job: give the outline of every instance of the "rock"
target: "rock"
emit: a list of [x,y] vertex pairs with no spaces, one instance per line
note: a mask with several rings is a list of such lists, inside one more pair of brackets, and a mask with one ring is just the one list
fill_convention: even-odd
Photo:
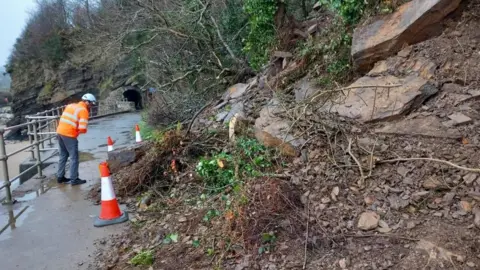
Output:
[[416,227],[416,223],[413,221],[408,221],[406,227],[407,225],[407,229],[414,229],[412,228]]
[[377,213],[369,211],[368,211],[361,214],[357,225],[358,228],[365,231],[371,230],[377,228],[380,218],[380,217]]
[[318,91],[320,90],[313,81],[312,81],[306,77],[302,78],[302,79],[295,83],[294,88],[295,96],[295,100],[298,102],[302,101],[309,98]]
[[391,195],[387,198],[390,204],[390,207],[395,210],[399,210],[409,205],[409,201],[408,200],[404,200],[397,195],[393,194],[395,195]]
[[[437,93],[439,91],[426,80],[415,75],[411,75],[405,78],[398,78],[394,76],[389,75],[377,77],[362,77],[348,87],[355,87],[350,90],[344,90],[345,97],[341,97],[342,100],[337,100],[335,104],[328,104],[327,109],[331,107],[331,111],[336,112],[342,116],[351,118],[366,122],[394,119],[406,114],[416,108],[420,107],[427,98]],[[367,87],[377,85],[383,86],[394,85],[398,85],[398,87],[388,88],[383,88]]]
[[434,190],[438,189],[443,186],[445,186],[435,177],[432,176],[428,178],[423,182],[423,187],[428,190]]
[[403,177],[407,177],[405,176],[411,171],[405,167],[401,165],[397,167],[397,173]]
[[398,53],[397,55],[400,57],[405,58],[407,58],[410,54],[413,48],[411,47],[413,46],[409,46],[405,48],[399,52]]
[[475,200],[480,202],[480,192],[469,192],[468,196],[469,195],[471,197]]
[[364,198],[364,201],[366,205],[372,205],[374,203],[375,199],[373,196],[368,196]]
[[392,231],[393,229],[388,227],[386,228],[377,228],[377,231],[381,233],[388,233]]
[[429,137],[458,139],[462,138],[462,135],[457,129],[445,127],[436,116],[426,116],[428,117],[423,117],[411,119],[404,119],[398,122],[386,123],[384,127],[375,130],[375,133],[386,134],[416,136]]
[[468,213],[472,211],[472,206],[469,202],[465,201],[460,201],[460,207],[464,212]]
[[293,54],[289,52],[279,51],[275,51],[273,55],[274,57],[283,58],[289,58],[293,57]]
[[468,266],[472,268],[473,268],[477,265],[473,262],[470,261],[466,263],[467,265]]
[[229,123],[232,118],[236,115],[238,115],[242,117],[245,117],[245,114],[244,103],[240,101],[240,102],[233,104],[230,111],[229,111],[227,115],[224,119],[224,123]]
[[187,221],[187,218],[183,216],[180,216],[178,219],[179,222],[182,223]]
[[108,157],[107,162],[111,173],[113,174],[119,171],[119,170],[132,164],[139,160],[146,152],[146,151],[151,145],[145,142],[144,143],[136,144],[132,146],[117,149],[107,153]]
[[314,24],[312,25],[307,29],[307,33],[310,35],[312,35],[318,31],[318,24]]
[[426,80],[429,80],[433,78],[435,74],[437,68],[437,64],[429,59],[421,56],[417,56],[411,59],[399,56],[395,56],[382,61],[376,63],[373,69],[369,71],[368,75],[373,77],[382,76],[388,74],[392,75],[399,74],[404,74],[405,76],[412,75],[416,75]]
[[339,260],[339,265],[341,269],[347,269],[347,267],[348,267],[346,258],[342,258],[344,259]]
[[238,83],[228,88],[224,95],[223,94],[222,100],[224,100],[224,101],[237,99],[241,97],[245,94],[248,89],[248,84]]
[[459,5],[462,0],[414,0],[403,5],[394,13],[374,22],[374,23],[356,28],[353,35],[352,49],[351,54],[356,65],[362,72],[369,68],[375,63],[388,57],[400,51],[405,44],[411,45],[430,38],[438,33],[434,27],[447,15],[455,10]]
[[225,111],[221,111],[223,112],[218,113],[215,118],[216,118],[217,123],[218,122],[222,122],[226,117],[229,113],[230,112]]
[[478,174],[474,173],[469,173],[463,177],[463,179],[467,185],[472,185],[473,182],[478,178]]
[[474,225],[478,228],[480,229],[480,209],[479,207],[475,207],[472,211],[474,215]]
[[455,122],[455,125],[459,125],[472,123],[472,119],[467,116],[466,116],[463,114],[458,112],[453,114],[452,114],[447,117],[449,118]]
[[447,193],[443,196],[442,201],[444,203],[447,205],[450,205],[453,200],[455,196],[455,192],[451,192]]
[[282,154],[289,156],[298,156],[299,154],[298,148],[305,142],[302,138],[295,138],[290,134],[287,133],[291,125],[290,121],[280,118],[277,114],[283,111],[277,99],[272,99],[260,112],[260,117],[255,120],[255,137],[265,146],[278,148]]

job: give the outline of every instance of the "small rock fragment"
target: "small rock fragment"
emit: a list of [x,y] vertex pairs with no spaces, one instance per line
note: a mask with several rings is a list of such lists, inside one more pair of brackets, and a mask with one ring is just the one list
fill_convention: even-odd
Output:
[[471,185],[478,177],[478,174],[474,173],[469,173],[463,177],[463,179],[467,185]]
[[373,196],[368,196],[364,198],[365,203],[368,205],[372,205],[374,203],[375,199]]
[[480,228],[480,208],[478,207],[477,207],[472,210],[474,211],[472,211],[475,216],[474,219],[474,223],[477,228]]
[[187,218],[183,216],[182,216],[178,218],[178,221],[182,223],[187,221]]
[[344,258],[339,261],[339,265],[341,269],[346,269],[347,267],[347,260]]
[[380,220],[378,224],[381,228],[389,228],[389,225],[385,222],[386,221]]
[[471,212],[472,210],[472,206],[469,202],[465,201],[461,201],[460,204],[461,209],[467,213]]
[[455,125],[457,125],[468,124],[472,122],[472,119],[469,117],[461,113],[457,112],[448,116],[448,118],[454,121],[455,121]]
[[377,213],[370,211],[368,211],[361,214],[357,225],[358,228],[366,231],[374,229],[378,227],[379,219],[380,221],[380,217]]
[[448,205],[452,202],[455,196],[455,193],[453,192],[448,192],[450,193],[446,193],[442,199],[442,202]]
[[394,229],[390,228],[377,228],[377,231],[381,233],[388,233],[392,231]]
[[441,182],[437,179],[433,177],[429,177],[428,179],[423,182],[423,187],[428,190],[434,190],[439,188],[443,186]]
[[468,266],[473,268],[477,265],[476,264],[470,261],[466,263]]
[[409,221],[408,223],[407,221],[407,229],[413,229],[416,225],[417,224],[413,221]]

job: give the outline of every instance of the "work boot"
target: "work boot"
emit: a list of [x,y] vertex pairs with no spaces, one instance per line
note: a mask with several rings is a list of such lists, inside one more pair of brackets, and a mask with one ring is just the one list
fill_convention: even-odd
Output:
[[77,185],[85,184],[87,182],[86,180],[82,180],[78,178],[77,179],[70,181],[70,183],[72,186]]
[[64,177],[57,177],[57,183],[60,184],[66,183],[70,182],[70,179],[63,176]]

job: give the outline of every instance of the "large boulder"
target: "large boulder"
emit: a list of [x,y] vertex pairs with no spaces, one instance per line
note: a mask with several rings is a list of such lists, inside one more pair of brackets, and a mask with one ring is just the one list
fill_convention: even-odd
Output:
[[301,145],[305,142],[302,138],[296,138],[290,133],[291,121],[283,118],[279,115],[285,111],[278,100],[274,98],[265,106],[264,106],[260,112],[260,117],[255,120],[255,136],[259,142],[268,147],[273,147],[278,149],[283,154],[287,156],[298,156]]
[[344,91],[344,95],[329,108],[331,112],[336,112],[342,116],[356,119],[362,122],[375,122],[383,120],[390,120],[406,114],[421,106],[424,101],[429,97],[437,93],[438,89],[433,85],[423,78],[413,74],[404,78],[400,78],[390,75],[375,77],[366,76],[359,79],[351,85]]
[[455,10],[459,5],[462,0],[414,0],[403,5],[394,13],[369,25],[359,27],[354,31],[352,49],[351,53],[355,63],[361,71],[367,71],[377,61],[385,59],[401,50],[406,45],[414,44],[425,40],[439,33],[438,29],[439,23],[444,17]]

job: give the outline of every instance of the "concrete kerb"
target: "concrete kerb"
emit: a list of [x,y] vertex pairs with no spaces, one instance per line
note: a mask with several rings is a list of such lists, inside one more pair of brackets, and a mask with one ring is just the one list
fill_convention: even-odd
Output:
[[125,222],[129,220],[128,213],[124,211],[120,217],[114,219],[108,220],[104,220],[99,218],[98,216],[94,218],[94,227],[101,227],[118,224]]
[[[38,160],[33,160],[30,158],[28,158],[22,162],[19,166],[20,177],[16,178],[20,180],[20,184],[22,184],[30,179],[38,173],[38,171],[34,168],[30,169],[31,167],[36,165],[37,161]],[[53,164],[58,162],[57,160],[53,159],[48,159],[50,160],[46,160],[42,161],[42,165],[41,166],[42,170]],[[49,151],[44,151],[42,152],[42,156],[46,157],[50,157],[58,154],[58,150],[47,150]],[[21,174],[27,170],[29,170],[29,171],[23,174]],[[17,179],[12,179],[15,180]]]

